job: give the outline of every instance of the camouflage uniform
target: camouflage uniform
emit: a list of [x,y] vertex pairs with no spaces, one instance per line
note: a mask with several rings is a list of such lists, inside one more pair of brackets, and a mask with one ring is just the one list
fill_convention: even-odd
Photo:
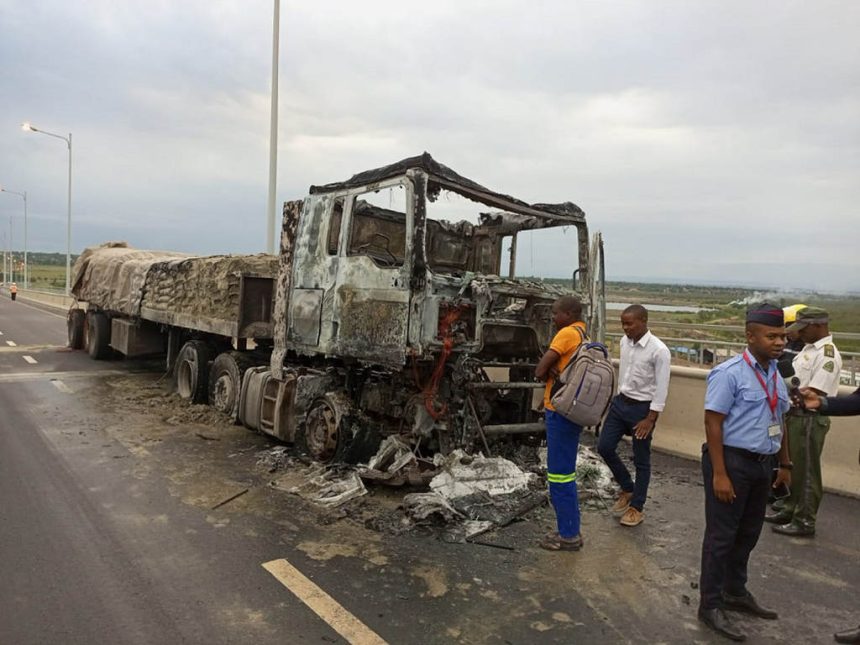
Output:
[[[794,464],[791,492],[780,512],[793,526],[810,534],[814,532],[817,513],[823,493],[821,470],[821,457],[826,435],[830,427],[830,419],[816,411],[811,411],[793,408],[786,417],[791,459]],[[832,336],[828,335],[813,343],[806,344],[792,362],[801,387],[811,387],[829,396],[837,395],[842,364],[841,356],[833,343]],[[827,321],[828,315],[825,310],[815,307],[808,307],[798,312],[797,323]]]

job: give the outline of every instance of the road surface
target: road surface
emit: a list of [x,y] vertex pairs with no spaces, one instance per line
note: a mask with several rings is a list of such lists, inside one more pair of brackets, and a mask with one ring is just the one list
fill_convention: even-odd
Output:
[[[65,351],[65,319],[56,312],[0,299],[0,643],[251,643],[356,642],[424,643],[719,642],[696,623],[698,564],[703,512],[699,470],[693,462],[657,455],[646,522],[635,530],[622,529],[595,500],[582,512],[586,546],[581,553],[549,554],[533,547],[553,519],[547,508],[485,538],[492,546],[445,543],[432,532],[399,532],[397,505],[402,492],[379,489],[339,510],[323,510],[271,486],[271,481],[303,471],[269,471],[257,462],[278,444],[218,419],[209,409],[179,402],[165,389],[158,363],[91,362],[84,352]],[[828,495],[823,505],[816,540],[785,539],[765,531],[752,559],[750,588],[782,614],[781,621],[741,620],[754,642],[832,642],[831,632],[860,621],[856,590],[860,577],[860,502]]]

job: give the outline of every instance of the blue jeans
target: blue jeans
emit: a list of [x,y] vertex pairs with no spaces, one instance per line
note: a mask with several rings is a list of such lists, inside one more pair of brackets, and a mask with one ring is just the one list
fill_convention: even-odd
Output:
[[556,513],[558,532],[562,538],[569,539],[580,535],[580,516],[576,478],[576,464],[579,441],[582,428],[554,411],[546,410],[545,417],[547,444],[547,474],[550,498]]
[[[650,481],[651,467],[650,458],[651,434],[645,439],[637,439],[633,434],[633,427],[647,416],[650,410],[650,402],[631,403],[617,395],[612,401],[609,412],[601,430],[598,443],[598,452],[612,472],[615,479],[623,491],[634,494],[629,505],[642,512],[647,496],[647,492]],[[617,454],[617,446],[624,434],[632,436],[632,445],[636,474],[635,483],[626,467]]]

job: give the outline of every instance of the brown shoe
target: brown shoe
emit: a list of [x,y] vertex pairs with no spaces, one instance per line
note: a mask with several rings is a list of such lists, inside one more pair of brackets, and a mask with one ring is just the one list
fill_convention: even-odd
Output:
[[644,519],[644,513],[630,505],[620,520],[620,524],[624,526],[633,527],[639,525]]
[[629,507],[630,501],[634,493],[622,491],[619,494],[615,503],[611,510],[612,514],[619,517],[625,513]]

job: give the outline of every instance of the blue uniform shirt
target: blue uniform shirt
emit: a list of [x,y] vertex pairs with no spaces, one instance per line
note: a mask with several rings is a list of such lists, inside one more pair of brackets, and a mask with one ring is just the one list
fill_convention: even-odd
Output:
[[[781,433],[775,436],[769,436],[769,428],[775,424],[783,425],[783,416],[790,407],[788,392],[784,382],[777,372],[777,360],[771,360],[766,372],[746,349],[745,352],[753,366],[747,363],[743,355],[734,357],[712,369],[708,377],[704,409],[726,415],[723,424],[723,444],[763,454],[776,454],[781,446]],[[773,394],[775,384],[778,399],[776,408],[772,413],[768,400]],[[767,395],[755,373],[764,379],[768,389]]]

